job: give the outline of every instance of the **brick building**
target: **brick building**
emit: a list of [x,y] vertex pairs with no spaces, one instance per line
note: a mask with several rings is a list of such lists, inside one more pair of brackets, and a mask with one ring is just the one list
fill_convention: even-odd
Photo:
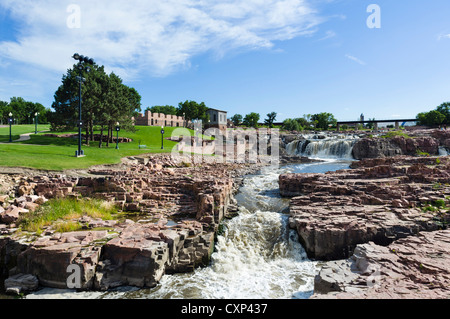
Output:
[[135,125],[140,126],[154,126],[177,127],[185,127],[185,122],[183,117],[174,115],[168,115],[160,113],[153,113],[149,111],[146,111],[145,114],[140,114],[135,120]]

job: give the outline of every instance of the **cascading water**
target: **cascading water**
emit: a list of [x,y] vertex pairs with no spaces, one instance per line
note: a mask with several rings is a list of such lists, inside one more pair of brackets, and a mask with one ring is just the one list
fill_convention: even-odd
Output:
[[279,194],[278,178],[281,173],[317,173],[348,168],[350,162],[328,162],[309,164],[294,164],[282,167],[266,167],[258,174],[247,176],[236,198],[240,207],[238,216],[224,222],[225,232],[219,236],[210,266],[196,270],[192,273],[169,275],[165,275],[158,286],[152,289],[122,288],[107,292],[85,292],[79,293],[50,289],[45,289],[27,297],[32,298],[109,298],[202,299],[275,299],[308,298],[313,292],[314,278],[318,270],[317,263],[307,259],[306,254],[298,239],[297,232],[288,228],[288,215],[282,213],[288,206],[290,200],[281,198]]
[[291,155],[298,155],[315,158],[329,158],[352,159],[352,149],[359,137],[354,135],[345,135],[347,136],[339,135],[330,136],[320,135],[305,135],[300,137],[300,139],[292,142],[286,146],[286,151]]
[[444,147],[439,147],[439,156],[446,156],[450,155],[450,153],[448,149]]

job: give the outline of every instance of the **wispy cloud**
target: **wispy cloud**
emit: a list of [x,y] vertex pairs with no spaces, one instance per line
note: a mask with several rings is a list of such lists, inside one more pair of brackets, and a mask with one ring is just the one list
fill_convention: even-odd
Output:
[[438,41],[439,41],[443,39],[450,39],[450,34],[441,34],[437,36]]
[[[11,13],[12,19],[18,21],[16,28],[18,36],[14,41],[0,41],[0,55],[7,60],[35,65],[45,70],[61,72],[74,64],[70,57],[75,51],[92,57],[123,77],[134,78],[143,75],[165,76],[175,71],[190,67],[192,58],[207,53],[222,57],[230,52],[250,50],[275,48],[275,42],[311,34],[322,21],[308,0],[230,0],[226,1],[160,0],[111,1],[101,0],[54,1],[50,0],[0,0],[0,8]],[[70,14],[67,9],[72,2],[80,7],[80,28],[68,28],[67,21]]]
[[361,65],[366,65],[366,63],[358,58],[348,54],[346,54],[345,57]]
[[326,32],[325,36],[317,40],[318,41],[322,41],[332,38],[336,37],[336,33],[334,31],[330,30]]

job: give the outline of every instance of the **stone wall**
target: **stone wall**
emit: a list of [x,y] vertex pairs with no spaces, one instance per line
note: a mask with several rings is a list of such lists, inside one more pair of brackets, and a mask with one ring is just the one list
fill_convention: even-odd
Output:
[[135,125],[140,126],[154,126],[177,127],[184,127],[185,123],[184,118],[180,116],[161,114],[163,113],[153,113],[149,111],[146,111],[145,114],[140,114],[135,120]]

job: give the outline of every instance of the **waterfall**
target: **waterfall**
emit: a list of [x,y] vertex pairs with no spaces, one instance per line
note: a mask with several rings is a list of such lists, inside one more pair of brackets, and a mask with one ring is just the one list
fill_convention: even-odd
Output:
[[352,159],[352,149],[359,137],[352,135],[346,135],[348,136],[340,135],[329,136],[323,135],[305,135],[300,137],[300,139],[290,143],[286,146],[286,150],[289,155],[296,155],[305,156],[313,158],[329,158]]
[[447,148],[443,147],[439,147],[439,156],[446,156],[450,155],[449,150]]

